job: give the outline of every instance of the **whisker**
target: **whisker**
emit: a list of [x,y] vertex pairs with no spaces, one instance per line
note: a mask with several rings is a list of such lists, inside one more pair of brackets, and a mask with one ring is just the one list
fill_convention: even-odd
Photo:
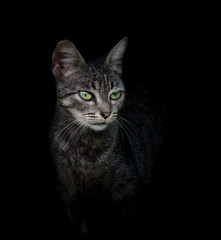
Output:
[[95,115],[95,113],[86,113],[88,114],[82,114],[82,115],[86,116],[89,115],[87,116],[91,115]]
[[75,140],[74,146],[75,144],[76,148],[78,148],[78,144],[81,138],[88,127],[82,123],[81,122],[80,126],[77,136]]
[[123,142],[124,140],[124,135],[121,129],[121,128],[117,123],[117,121],[114,121],[113,124],[118,127],[119,130],[122,137],[123,137]]
[[87,120],[96,119],[100,119],[96,116],[90,116],[85,118]]
[[128,138],[129,141],[132,149],[133,151],[133,145],[130,138],[130,133],[127,132],[124,127],[126,126],[121,122],[120,122],[118,118],[117,121],[115,121],[118,126],[122,129]]
[[117,117],[118,122],[119,122],[127,129],[129,134],[133,135],[137,133],[136,132],[135,129],[126,122],[125,123],[122,119],[118,118]]
[[61,137],[60,142],[65,142],[66,139],[69,133],[75,129],[76,129],[77,126],[78,128],[78,120],[77,120],[72,123],[74,124],[69,125],[65,130]]
[[116,119],[118,117],[116,116],[112,116],[112,119]]
[[[69,143],[72,139],[75,134],[80,131],[83,125],[78,119],[78,123],[80,124],[75,124],[77,125],[73,126],[72,130],[71,128],[68,133],[63,140],[63,147],[67,148],[67,147]],[[68,135],[71,131],[72,132],[69,136],[67,140],[66,139]]]
[[119,116],[119,118],[131,126],[134,131],[137,132],[133,129],[136,128],[134,129],[139,130],[137,126],[131,121]]
[[[69,127],[76,122],[78,121],[76,120],[75,120],[71,122],[64,127],[56,136],[57,137],[67,128]],[[61,123],[57,125],[58,127]]]
[[54,127],[55,129],[59,126],[65,122],[61,122]]

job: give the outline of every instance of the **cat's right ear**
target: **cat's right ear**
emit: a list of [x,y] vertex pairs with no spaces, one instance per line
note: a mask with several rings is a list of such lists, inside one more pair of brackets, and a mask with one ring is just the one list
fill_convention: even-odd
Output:
[[67,77],[74,73],[77,70],[83,65],[85,64],[85,62],[83,58],[77,49],[74,45],[74,44],[67,40],[63,40],[59,42],[58,43],[52,55],[52,71],[54,75],[58,78]]
[[112,69],[121,74],[122,70],[122,63],[124,54],[127,46],[128,38],[129,37],[124,37],[109,53],[107,56],[105,63],[108,66]]

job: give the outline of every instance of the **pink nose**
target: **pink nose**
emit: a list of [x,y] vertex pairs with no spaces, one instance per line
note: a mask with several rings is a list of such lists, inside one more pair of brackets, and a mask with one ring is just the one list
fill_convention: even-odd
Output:
[[111,113],[109,112],[100,112],[101,116],[106,119],[107,118],[109,117]]

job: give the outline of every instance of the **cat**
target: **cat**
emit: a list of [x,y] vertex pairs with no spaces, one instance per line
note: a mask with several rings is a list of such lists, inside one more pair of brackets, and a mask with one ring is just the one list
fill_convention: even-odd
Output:
[[54,50],[52,56],[52,71],[56,84],[56,103],[54,116],[50,126],[49,135],[51,150],[55,163],[57,174],[59,196],[66,206],[68,215],[75,228],[83,232],[88,232],[87,213],[87,206],[84,202],[90,203],[92,208],[105,201],[121,206],[119,210],[124,218],[129,209],[125,210],[126,203],[140,195],[148,185],[151,175],[153,161],[162,144],[165,130],[163,118],[156,114],[156,108],[151,102],[145,89],[134,84],[132,91],[127,90],[122,78],[123,64],[123,58],[127,47],[128,36],[118,42],[108,53],[90,61],[86,61],[72,42],[68,40],[60,40]]

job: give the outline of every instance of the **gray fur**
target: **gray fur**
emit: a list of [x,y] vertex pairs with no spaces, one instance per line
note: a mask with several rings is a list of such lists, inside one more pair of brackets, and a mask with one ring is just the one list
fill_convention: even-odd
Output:
[[[162,127],[159,119],[155,117],[153,109],[150,105],[147,95],[142,88],[135,90],[131,93],[127,91],[121,78],[123,55],[125,51],[127,43],[127,38],[124,38],[112,49],[104,60],[87,63],[82,57],[74,45],[66,40],[59,42],[53,53],[53,72],[56,80],[57,92],[57,104],[54,118],[50,128],[50,133],[51,149],[56,163],[60,194],[67,207],[71,209],[76,207],[76,211],[81,196],[91,194],[97,197],[104,196],[114,202],[120,202],[135,196],[141,192],[143,187],[147,185],[150,179],[152,162],[153,157],[161,143],[162,139]],[[92,101],[84,101],[78,96],[78,91],[86,91],[94,94],[94,98]],[[110,101],[110,93],[115,91],[121,91],[123,96],[118,100]],[[101,112],[110,112],[111,114],[106,120],[101,116]],[[104,123],[104,126],[96,125],[96,123]]]

